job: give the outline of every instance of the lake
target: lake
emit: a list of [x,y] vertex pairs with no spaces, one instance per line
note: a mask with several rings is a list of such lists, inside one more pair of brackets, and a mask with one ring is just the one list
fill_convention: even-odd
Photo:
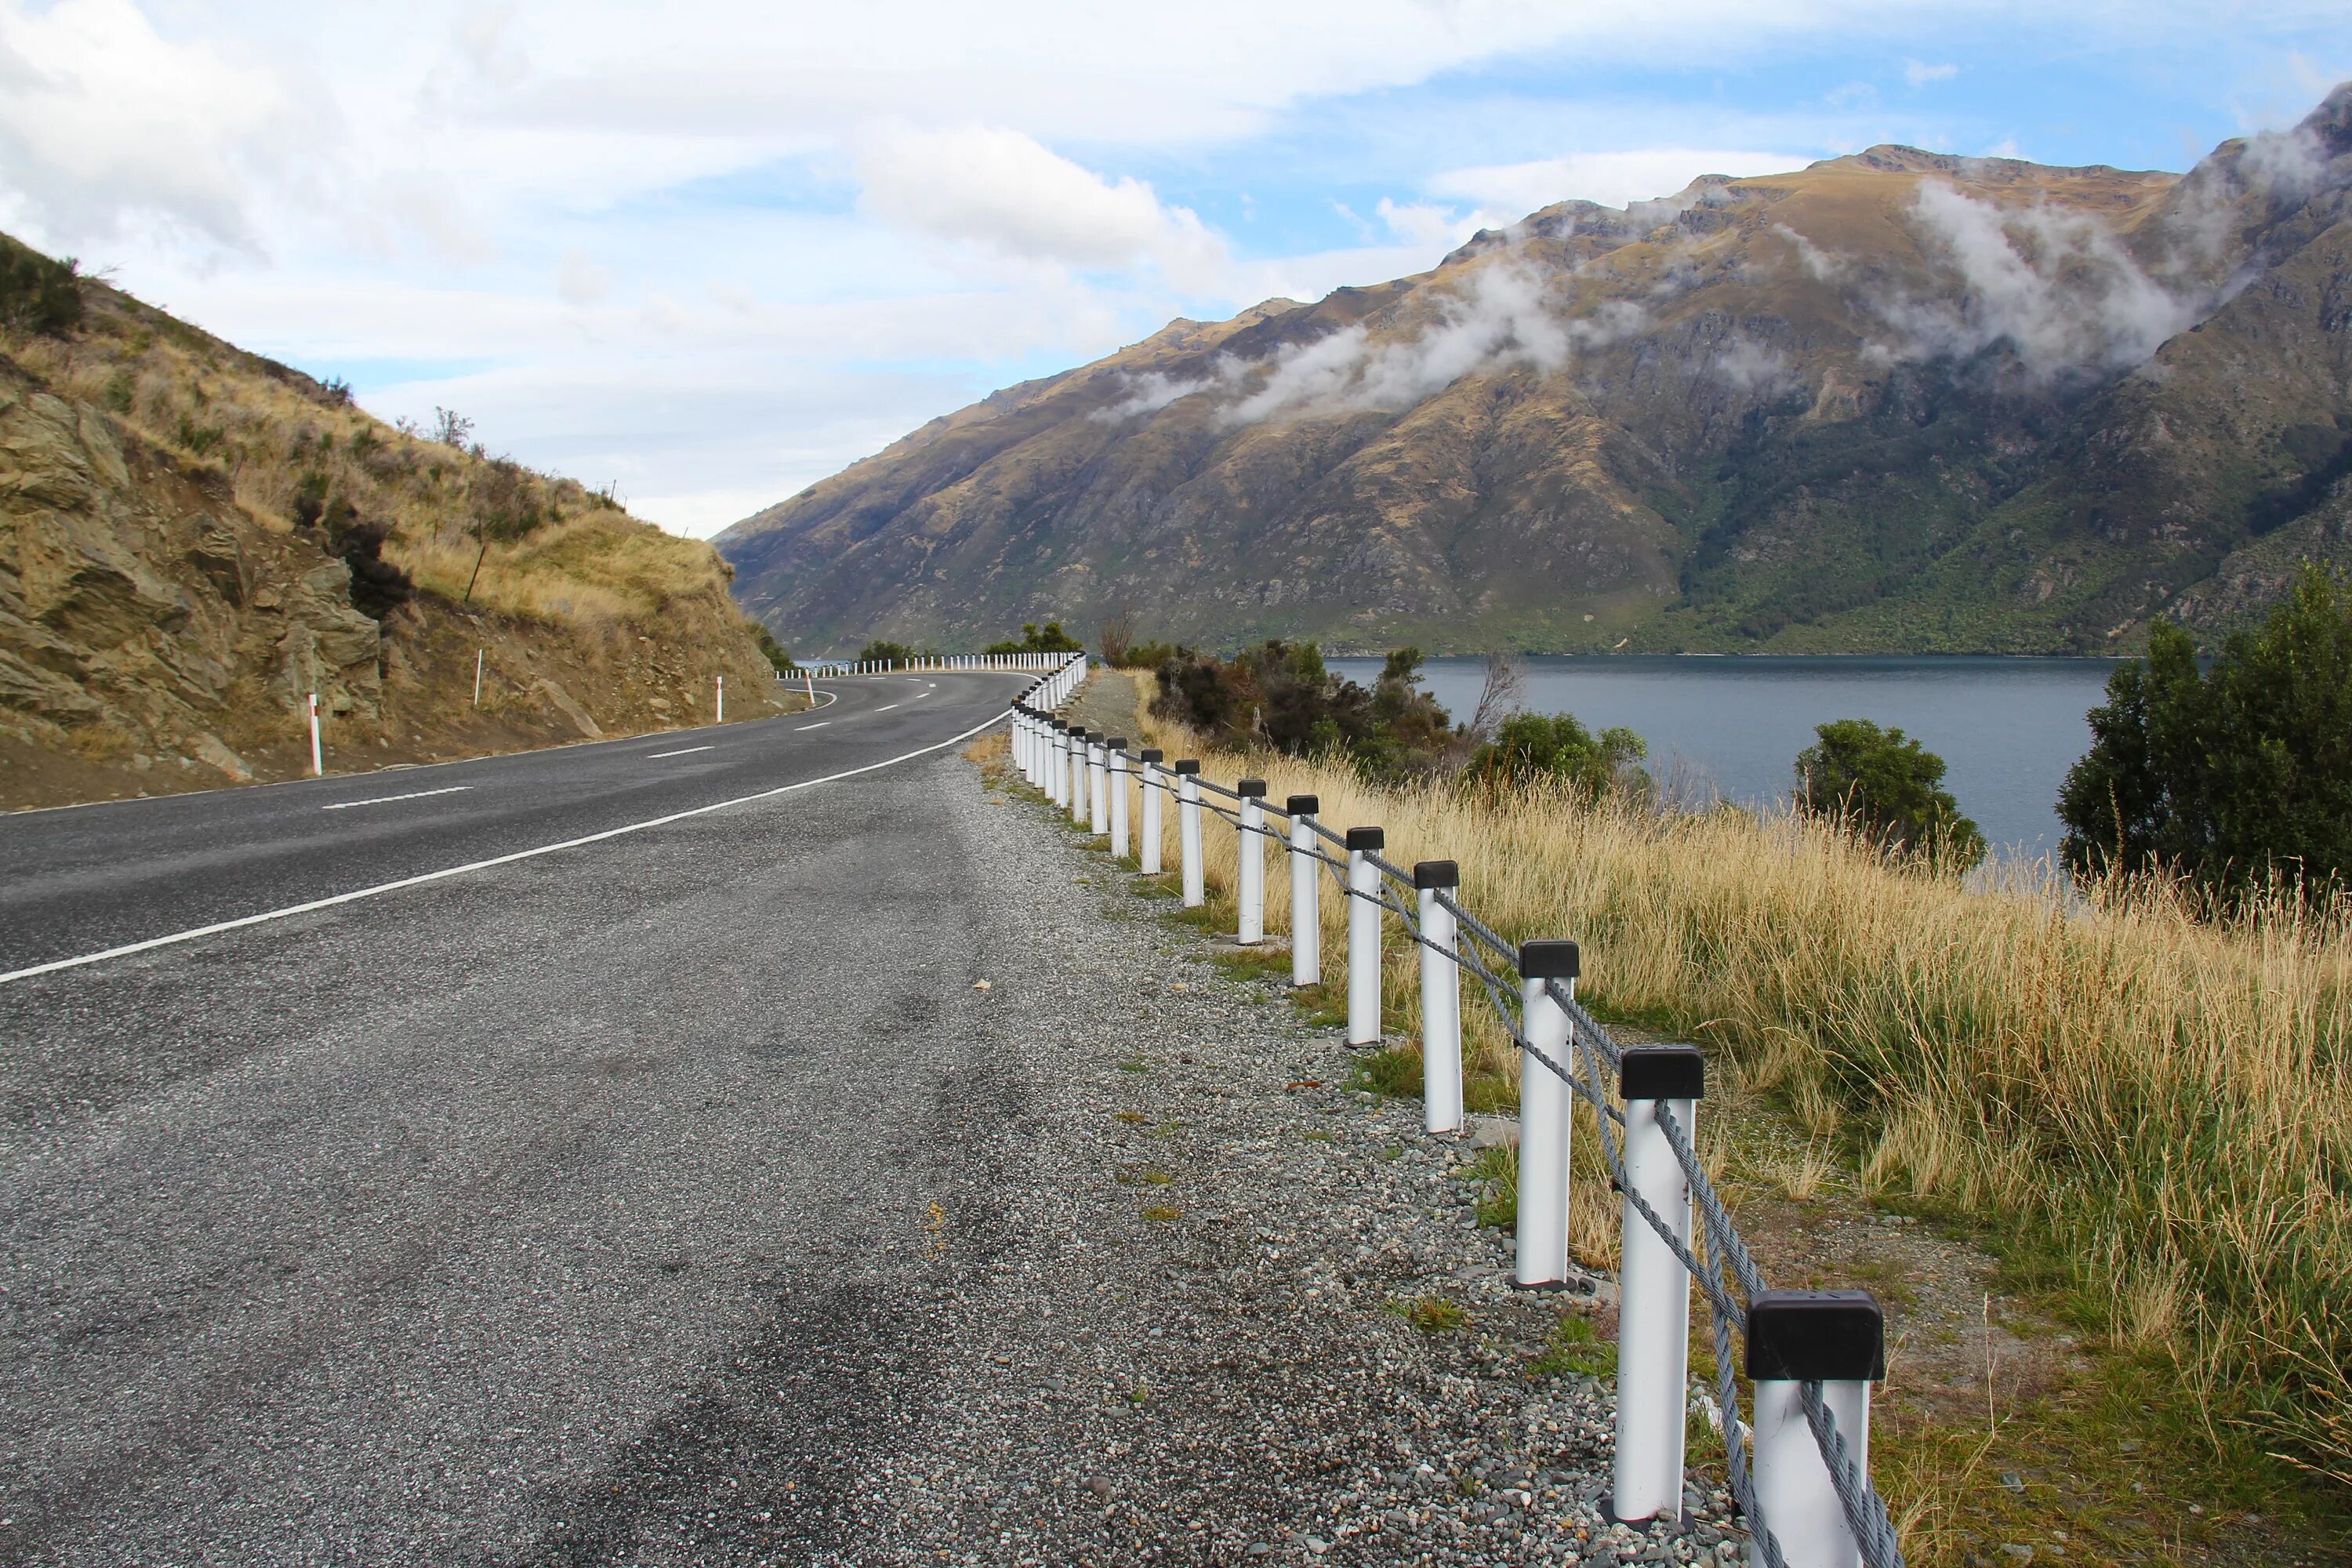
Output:
[[[2053,805],[2066,772],[2091,744],[2086,712],[2100,702],[2114,660],[1998,658],[1558,656],[1526,658],[1521,706],[1537,712],[1571,712],[1593,731],[1619,724],[1644,736],[1651,773],[1664,782],[1675,771],[1744,805],[1784,800],[1794,786],[1793,761],[1823,721],[1857,717],[1905,731],[1948,762],[1945,784],[1997,849],[2032,855],[2056,848],[2061,831]],[[1427,687],[1460,721],[1474,710],[1485,675],[1482,658],[1432,658],[1425,667]],[[1368,686],[1381,667],[1379,659],[1332,658],[1331,668]]]

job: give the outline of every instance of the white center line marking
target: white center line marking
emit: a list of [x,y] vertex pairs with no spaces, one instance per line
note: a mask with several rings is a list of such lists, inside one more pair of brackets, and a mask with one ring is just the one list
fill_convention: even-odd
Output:
[[824,721],[795,727],[795,732],[826,726],[832,722],[831,721]]
[[662,752],[648,754],[646,760],[656,760],[705,752],[715,748],[711,745],[703,745]]
[[1002,722],[1007,715],[998,714],[949,739],[873,763],[591,834],[417,875],[89,953],[0,973],[0,984],[91,964],[355,901],[469,873],[572,849],[887,768],[958,744]]
[[339,803],[323,805],[320,809],[330,811],[427,797],[468,790],[475,786],[449,786],[445,788],[409,793],[383,797]]
[[874,710],[875,712],[888,711],[900,705],[897,703],[885,705]]

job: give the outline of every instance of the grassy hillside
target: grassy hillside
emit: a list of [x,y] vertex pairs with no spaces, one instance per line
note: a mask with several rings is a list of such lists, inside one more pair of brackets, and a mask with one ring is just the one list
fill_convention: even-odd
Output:
[[[727,677],[732,718],[773,711],[773,673],[729,594],[730,570],[707,544],[669,536],[575,482],[374,420],[336,388],[213,338],[100,282],[78,279],[76,321],[0,308],[0,759],[7,763],[0,805],[43,804],[289,775],[308,764],[302,714],[313,689],[328,712],[331,768],[368,767],[708,721],[716,678]],[[30,254],[0,238],[16,267]]]

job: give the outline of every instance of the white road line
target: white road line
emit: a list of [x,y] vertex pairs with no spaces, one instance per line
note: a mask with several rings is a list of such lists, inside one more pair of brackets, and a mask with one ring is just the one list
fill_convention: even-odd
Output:
[[878,713],[879,712],[891,710],[900,705],[897,703],[881,706],[872,711]]
[[714,749],[714,745],[704,745],[646,755],[646,760],[657,760],[705,752]]
[[1001,713],[947,740],[874,763],[584,836],[460,865],[86,954],[1,973],[0,984],[90,964],[344,904],[462,875],[593,844],[884,769],[957,744],[1002,722],[1008,715]]
[[832,722],[832,721],[824,721],[795,727],[795,732],[824,727]]
[[469,790],[475,786],[449,786],[444,788],[403,794],[389,796],[339,803],[323,805],[320,809],[331,811],[422,798]]

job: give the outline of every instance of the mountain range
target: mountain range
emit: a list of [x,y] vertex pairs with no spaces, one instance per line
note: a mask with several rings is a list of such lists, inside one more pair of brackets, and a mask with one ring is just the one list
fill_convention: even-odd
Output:
[[1273,299],[1218,323],[1182,320],[1095,363],[996,392],[719,535],[739,599],[790,647],[843,647],[873,636],[952,647],[1045,618],[1224,647],[1267,636],[1314,637],[1339,650],[1410,643],[1441,650],[2116,652],[2137,647],[2152,617],[2172,616],[2210,641],[2262,613],[2303,560],[2352,561],[2352,83],[2289,131],[2224,142],[2185,175],[1876,148],[1776,176],[1700,178],[1674,196],[1620,208],[1567,200],[1469,239],[1429,272],[1304,303]]

